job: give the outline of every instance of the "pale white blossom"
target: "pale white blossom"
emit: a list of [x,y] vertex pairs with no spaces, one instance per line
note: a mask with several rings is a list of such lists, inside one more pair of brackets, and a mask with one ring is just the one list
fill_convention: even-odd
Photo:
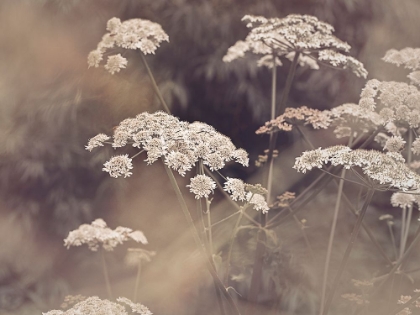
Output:
[[209,176],[205,175],[196,175],[195,177],[191,178],[190,183],[191,184],[186,187],[190,187],[190,191],[194,194],[195,194],[195,199],[199,199],[203,197],[208,198],[211,193],[213,193],[214,189],[216,188],[216,184]]
[[391,136],[393,137],[389,137],[386,142],[384,148],[384,150],[388,150],[390,152],[399,152],[403,149],[406,142],[404,140],[401,136]]
[[232,200],[237,201],[237,200],[241,201],[245,200],[246,195],[245,186],[244,182],[240,179],[227,177],[227,181],[224,183],[224,187],[223,189],[230,194]]
[[396,188],[404,191],[418,189],[420,186],[420,176],[416,173],[410,170],[401,154],[396,152],[389,152],[385,154],[380,151],[359,149],[353,150],[345,146],[335,146],[324,149],[318,148],[319,149],[304,152],[301,156],[296,158],[295,164],[293,168],[303,173],[314,168],[321,168],[326,164],[330,163],[334,166],[342,166],[347,169],[354,168],[359,168],[367,176],[381,185],[391,188]]
[[252,204],[254,209],[258,211],[262,211],[262,213],[267,213],[269,209],[269,208],[266,201],[264,196],[263,195],[251,192],[248,192],[246,195],[246,200],[251,204]]
[[302,66],[308,66],[313,69],[319,69],[317,60],[328,63],[331,65],[343,68],[350,68],[358,76],[366,77],[367,73],[362,64],[355,59],[342,54],[341,52],[347,52],[351,49],[349,45],[332,35],[334,28],[330,25],[320,21],[315,16],[291,14],[283,18],[267,18],[260,16],[245,15],[242,20],[247,22],[247,27],[251,29],[246,39],[236,42],[233,46],[229,48],[227,53],[223,58],[223,62],[230,62],[238,58],[244,57],[247,52],[263,56],[258,60],[258,65],[264,65],[269,67],[273,67],[273,54],[276,56],[275,63],[281,66],[281,62],[277,57],[285,57],[289,59],[293,59],[295,53],[299,52],[298,64]]
[[402,193],[396,192],[398,193],[393,193],[393,195],[391,197],[391,203],[393,207],[407,208],[412,206],[415,201],[415,197],[413,195],[409,194]]
[[95,148],[100,146],[104,146],[104,142],[110,139],[110,137],[106,135],[101,133],[102,134],[99,134],[89,140],[87,145],[85,146],[86,150],[91,151]]
[[120,155],[112,157],[108,162],[104,163],[104,166],[103,171],[105,171],[109,173],[111,177],[117,178],[124,175],[125,178],[131,176],[132,174],[133,173],[129,171],[133,168],[132,161],[132,159],[128,157],[127,153],[126,155]]
[[113,74],[120,71],[121,69],[126,68],[127,64],[127,59],[121,56],[121,54],[119,54],[115,55],[109,56],[106,64],[104,67],[106,69],[112,74]]
[[[92,296],[76,304],[71,308],[65,311],[55,310],[50,311],[42,314],[45,315],[81,315],[90,314],[113,315],[128,315],[128,314],[123,306],[114,302],[105,299],[103,300],[96,296]],[[149,315],[148,313],[144,315]]]
[[[121,297],[120,297],[116,299],[119,302],[125,304],[130,307],[132,312],[137,314],[144,315],[152,315],[153,313],[145,306],[139,303],[135,303],[128,299],[129,298]],[[118,315],[120,314],[115,314]]]
[[118,245],[128,240],[132,240],[138,243],[147,244],[147,240],[142,231],[133,231],[132,229],[124,227],[118,227],[114,230],[109,228],[103,219],[97,219],[90,224],[81,224],[78,229],[71,231],[68,236],[64,241],[64,245],[68,248],[72,246],[80,246],[86,243],[91,251],[97,251],[101,245],[106,251],[111,251]]

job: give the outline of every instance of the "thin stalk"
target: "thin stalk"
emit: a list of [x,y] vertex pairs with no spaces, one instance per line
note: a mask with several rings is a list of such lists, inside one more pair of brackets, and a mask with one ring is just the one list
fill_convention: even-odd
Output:
[[[262,278],[263,258],[265,251],[266,233],[260,230],[257,235],[257,244],[254,262],[248,299],[253,302],[257,302],[261,284]],[[271,205],[272,192],[273,172],[274,168],[273,153],[276,143],[278,132],[270,134],[269,150],[267,156],[268,172],[266,189],[267,187],[267,203]],[[286,104],[296,70],[298,60],[300,53],[296,51],[287,77],[285,86],[279,106],[279,113],[281,114]],[[271,114],[273,120],[276,114],[276,76],[277,70],[275,62],[275,56],[273,52],[272,84],[271,107]],[[267,219],[267,215],[261,213],[261,226],[265,227]],[[250,313],[255,312],[252,305]]]
[[[343,190],[344,180],[339,180],[338,192],[335,205],[333,217],[333,221],[331,227],[327,250],[326,261],[324,267],[323,283],[322,287],[321,300],[320,310],[319,314],[322,315],[324,314],[324,304],[325,302],[327,285],[329,268],[332,252],[333,243],[335,234],[335,230],[337,225],[338,217],[341,201],[342,194]],[[345,177],[346,169],[342,169],[341,176],[343,178]]]
[[[413,205],[412,205],[408,207],[408,212],[406,221],[404,234],[403,237],[402,248],[401,252],[404,253],[409,233],[411,222],[412,217]],[[413,137],[413,133],[410,127],[408,130],[407,156],[407,165],[410,165],[412,160],[412,153],[411,148],[412,150]]]
[[138,295],[138,290],[140,282],[141,268],[141,260],[139,260],[137,268],[137,272],[135,286],[133,301],[135,303],[136,303]]
[[242,209],[235,224],[230,240],[228,253],[226,263],[226,269],[224,283],[226,287],[228,285],[230,266],[231,256],[234,243],[240,222],[243,216],[244,209]]
[[[365,231],[372,242],[378,250],[381,255],[386,261],[389,265],[392,265],[392,261],[390,260],[385,252],[372,233],[366,224],[362,221],[362,226],[364,230]],[[358,217],[357,211],[346,195],[344,191],[342,197],[348,207],[347,207],[356,218]],[[338,185],[337,181],[335,181],[337,185]],[[397,260],[397,255],[396,258]]]
[[404,236],[405,232],[407,210],[406,207],[403,207],[402,211],[401,228],[400,235],[401,233],[400,240],[400,244],[399,255],[400,259],[402,257],[404,252],[403,251]]
[[199,234],[192,218],[189,211],[185,200],[182,194],[171,169],[165,165],[164,166],[177,197],[179,203],[186,219],[191,227],[191,232],[195,242],[200,252],[205,258],[206,266],[208,270],[213,278],[215,284],[220,291],[227,300],[232,311],[236,314],[240,315],[240,312],[235,302],[232,298],[223,284],[216,271],[211,259],[207,255],[205,247],[202,243],[200,239]]
[[108,269],[107,266],[104,253],[104,249],[100,247],[100,251],[101,261],[103,273],[105,280],[106,287],[109,299],[113,300],[113,296],[110,282]]
[[394,254],[395,256],[395,260],[399,259],[398,258],[398,254],[396,244],[394,233],[392,227],[392,226],[388,221],[387,224],[390,234],[393,247]]
[[348,244],[342,260],[340,264],[339,268],[334,280],[331,290],[331,292],[326,302],[325,306],[324,311],[321,315],[327,315],[337,288],[341,275],[345,268],[347,263],[354,244],[357,238],[358,234],[360,230],[361,224],[368,207],[372,199],[374,193],[374,189],[372,187],[368,192],[368,194],[363,205],[360,213],[356,223],[353,229],[350,240]]
[[170,113],[169,107],[167,105],[158,87],[150,68],[143,53],[141,53],[141,58],[144,65],[147,71],[149,77],[151,81],[153,89],[154,89],[155,93],[159,100],[161,104],[167,113]]

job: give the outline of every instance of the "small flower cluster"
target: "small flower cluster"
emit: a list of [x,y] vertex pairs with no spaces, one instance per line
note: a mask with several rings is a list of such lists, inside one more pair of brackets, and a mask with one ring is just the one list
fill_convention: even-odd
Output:
[[304,106],[297,108],[286,108],[284,113],[273,120],[266,122],[264,126],[260,127],[256,132],[256,134],[261,134],[275,132],[280,130],[285,131],[291,131],[294,124],[298,124],[300,123],[305,125],[310,124],[315,129],[327,129],[331,122],[330,115],[329,111],[320,111],[316,109],[312,109]]
[[[117,148],[129,144],[147,152],[146,163],[151,164],[161,158],[167,166],[173,169],[183,176],[192,168],[199,159],[213,171],[223,168],[227,162],[234,160],[247,167],[249,162],[247,151],[241,149],[237,149],[228,137],[218,132],[212,127],[204,123],[198,122],[191,123],[183,122],[171,115],[160,111],[152,114],[145,112],[138,115],[134,118],[124,119],[114,131],[112,147]],[[104,170],[109,172],[111,176],[116,177],[123,175],[126,177],[131,175],[132,164],[131,159],[126,155],[111,158],[105,165]],[[103,144],[97,139],[106,139],[101,134],[101,138],[92,138],[86,148],[90,150]]]
[[322,168],[325,164],[330,163],[334,166],[342,165],[346,170],[355,167],[360,167],[366,176],[382,185],[388,186],[403,190],[403,191],[417,189],[420,187],[420,176],[408,168],[403,157],[398,153],[392,152],[384,153],[373,150],[366,150],[360,149],[352,150],[348,147],[344,146],[334,146],[325,149],[317,148],[319,149],[304,152],[301,156],[296,158],[295,165],[292,167],[303,173],[314,168]]
[[[98,297],[94,296],[86,299],[76,304],[71,308],[65,311],[57,310],[52,310],[42,314],[45,315],[69,315],[90,314],[113,315],[128,315],[125,306],[119,304],[105,299],[103,300]],[[116,300],[119,302],[125,304],[131,308],[133,313],[144,315],[152,315],[149,309],[143,305],[138,303],[134,303],[126,298],[121,297]]]
[[335,107],[330,110],[325,111],[325,115],[331,119],[331,126],[335,126],[334,132],[337,138],[349,137],[352,132],[355,137],[360,133],[363,134],[367,133],[377,126],[382,125],[383,122],[380,116],[375,112],[369,111],[360,107],[356,104],[351,103],[348,103]]
[[245,201],[253,205],[253,208],[258,211],[262,211],[264,213],[268,212],[269,208],[265,199],[263,195],[267,193],[267,190],[260,185],[252,185],[244,183],[242,180],[235,178],[230,178],[228,177],[223,189],[230,194],[232,200],[237,201]]
[[[147,20],[139,19],[131,19],[123,22],[119,19],[114,17],[108,21],[107,26],[109,33],[105,34],[97,46],[96,50],[91,51],[88,56],[88,63],[89,67],[98,67],[103,58],[104,53],[109,49],[115,47],[119,47],[127,49],[140,49],[145,54],[154,54],[162,41],[169,41],[169,37],[163,30],[159,24]],[[121,54],[117,54],[115,55],[109,56],[105,67],[111,74],[118,72],[127,66],[127,59],[121,56]]]
[[362,295],[358,295],[354,293],[349,293],[345,294],[342,294],[341,297],[349,301],[358,304],[356,305],[360,305],[369,304],[369,301],[365,299],[364,299]]
[[80,246],[84,244],[87,244],[90,250],[95,251],[101,246],[107,251],[111,251],[118,245],[128,240],[132,240],[138,243],[147,244],[147,240],[142,231],[133,231],[132,229],[124,227],[118,227],[114,230],[108,228],[104,220],[100,219],[97,219],[90,224],[83,224],[77,229],[70,232],[68,236],[64,241],[64,245],[68,248],[72,246]]
[[348,52],[351,49],[349,45],[332,35],[334,28],[329,24],[319,21],[316,17],[307,15],[289,15],[284,18],[267,18],[260,16],[245,15],[242,20],[247,22],[247,27],[252,29],[244,41],[239,41],[233,46],[229,48],[227,53],[224,57],[222,61],[229,62],[244,56],[247,51],[262,56],[257,64],[272,67],[275,61],[276,65],[281,65],[281,61],[277,57],[284,56],[289,59],[293,59],[296,52],[300,53],[298,61],[301,66],[307,65],[314,70],[319,68],[316,60],[327,63],[335,67],[350,68],[357,76],[366,77],[367,73],[362,64],[354,58],[344,55],[338,51]]
[[150,251],[140,248],[128,248],[128,250],[127,254],[125,258],[125,264],[129,266],[138,266],[139,263],[144,262],[150,262],[152,258],[152,257],[156,255],[156,252],[152,251]]
[[392,122],[397,122],[407,125],[411,128],[418,128],[420,125],[420,92],[416,87],[402,82],[396,82],[392,81],[388,82],[383,82],[373,79],[374,80],[369,80],[362,91],[359,103],[360,107],[372,112],[377,111],[382,119],[384,124]]
[[390,63],[394,64],[398,66],[404,65],[405,68],[412,70],[412,71],[408,76],[412,83],[420,85],[420,48],[412,48],[408,47],[399,51],[392,49],[388,51],[383,58],[384,61]]
[[296,193],[287,191],[281,195],[276,197],[276,200],[274,206],[282,208],[288,207],[291,201],[293,201],[296,197]]

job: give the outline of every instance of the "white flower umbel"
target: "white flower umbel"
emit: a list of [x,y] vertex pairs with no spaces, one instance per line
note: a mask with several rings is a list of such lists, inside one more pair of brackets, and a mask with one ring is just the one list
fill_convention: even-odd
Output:
[[42,314],[45,315],[86,315],[90,314],[101,315],[128,315],[125,306],[126,305],[130,307],[133,313],[144,315],[152,315],[152,312],[145,306],[139,303],[134,303],[130,300],[126,298],[121,297],[116,300],[119,302],[125,305],[124,306],[114,302],[105,299],[103,300],[95,296],[86,299],[76,304],[71,308],[65,311],[59,310],[52,310]]
[[394,122],[406,125],[411,128],[418,128],[420,125],[420,91],[414,86],[406,83],[390,81],[391,82],[382,82],[375,79],[368,81],[362,91],[359,106],[368,111],[377,112],[383,120],[383,124]]
[[100,146],[104,146],[104,142],[110,139],[110,137],[104,134],[99,134],[92,138],[88,141],[88,145],[86,146],[85,147],[86,150],[91,151],[95,148]]
[[153,313],[145,306],[139,303],[135,303],[128,299],[129,298],[121,297],[120,297],[116,299],[119,302],[125,304],[131,308],[132,312],[137,314],[144,315],[152,315]]
[[390,152],[399,152],[404,148],[404,144],[406,143],[402,137],[400,136],[393,136],[389,138],[386,141],[384,148],[384,150],[388,150]]
[[57,310],[53,310],[42,314],[45,315],[74,315],[78,314],[82,315],[89,314],[114,315],[128,315],[127,311],[125,310],[124,306],[108,300],[103,300],[95,296],[87,298],[83,301],[76,304],[71,308],[65,311]]
[[[145,112],[138,115],[134,118],[129,118],[121,122],[114,131],[112,147],[117,148],[128,144],[145,151],[147,155],[146,163],[151,164],[160,159],[169,167],[183,176],[200,160],[212,170],[218,170],[224,167],[226,163],[233,160],[244,166],[248,166],[249,160],[247,152],[242,149],[237,149],[228,137],[218,132],[212,127],[204,123],[198,122],[191,123],[183,122],[171,115],[159,111],[152,114]],[[110,173],[111,177],[126,176],[131,176],[132,163],[128,155],[115,156],[104,164],[104,170]],[[92,147],[88,144],[87,148]]]
[[412,206],[415,201],[415,197],[413,195],[409,194],[402,193],[396,192],[398,193],[394,193],[391,197],[391,203],[393,207],[398,207],[407,209],[407,208]]
[[262,213],[267,213],[269,209],[269,208],[265,199],[263,195],[250,192],[248,192],[246,196],[246,200],[251,204],[252,204],[254,209],[258,211],[262,211]]
[[117,178],[120,176],[124,175],[125,178],[131,176],[132,172],[128,171],[131,170],[133,167],[132,163],[132,159],[127,156],[129,155],[118,155],[120,156],[115,156],[113,157],[107,162],[104,165],[103,171],[105,171],[109,173],[111,177]]
[[355,167],[359,167],[366,176],[380,184],[390,188],[396,188],[404,191],[418,189],[420,186],[420,176],[408,168],[403,157],[399,153],[393,152],[383,153],[378,151],[358,149],[354,150],[344,146],[335,146],[325,149],[318,149],[304,152],[301,156],[296,158],[295,164],[293,168],[303,173],[314,168],[322,168],[325,164],[330,163],[334,166],[340,165],[347,169]]
[[68,248],[72,246],[80,246],[84,244],[87,244],[90,250],[95,251],[101,246],[107,251],[111,251],[118,245],[126,241],[132,240],[138,243],[147,244],[147,240],[142,231],[133,231],[132,229],[123,227],[118,227],[114,230],[108,228],[104,220],[100,219],[97,219],[90,224],[83,224],[77,229],[70,232],[68,236],[64,241],[64,245]]
[[350,68],[357,76],[366,77],[367,72],[358,60],[340,53],[350,51],[350,46],[332,35],[334,28],[329,24],[319,21],[316,17],[307,15],[289,15],[284,18],[267,18],[260,16],[256,16],[246,15],[242,20],[247,22],[247,27],[251,29],[250,32],[244,41],[238,41],[236,44],[229,48],[227,54],[223,57],[223,61],[230,62],[238,58],[244,57],[247,51],[262,56],[257,64],[273,67],[273,54],[276,56],[275,61],[276,65],[282,65],[278,57],[294,58],[295,53],[299,53],[299,57],[298,61],[301,66],[307,65],[313,69],[318,69],[317,60],[327,63],[332,66],[343,68]]
[[195,194],[195,199],[199,199],[203,197],[208,198],[211,193],[213,193],[213,192],[216,187],[216,183],[209,177],[205,175],[196,175],[195,177],[191,178],[191,180],[190,185],[187,185],[187,187],[190,187],[190,191],[194,194]]
[[[114,17],[108,21],[107,26],[108,33],[104,35],[102,39],[98,44],[96,49],[89,53],[88,58],[88,63],[89,67],[98,67],[103,58],[104,53],[109,49],[116,47],[120,47],[126,49],[138,49],[144,54],[155,54],[156,49],[159,47],[161,42],[165,41],[169,42],[169,38],[160,25],[149,20],[137,19],[131,19],[123,22],[119,19]],[[117,55],[109,56],[105,68],[112,74],[127,66],[127,60],[119,54]]]
[[240,179],[232,178],[227,177],[227,181],[224,183],[224,187],[223,189],[230,194],[232,200],[237,201],[237,200],[242,201],[246,199],[245,183],[241,180]]

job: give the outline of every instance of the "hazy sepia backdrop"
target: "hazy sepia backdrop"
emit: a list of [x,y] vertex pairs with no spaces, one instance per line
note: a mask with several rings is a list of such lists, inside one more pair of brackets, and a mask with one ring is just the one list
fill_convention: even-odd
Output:
[[[246,148],[253,160],[265,149],[267,140],[254,131],[269,118],[270,74],[248,58],[229,64],[223,63],[222,58],[230,46],[247,35],[247,29],[240,19],[246,14],[283,17],[290,13],[311,14],[336,27],[335,35],[352,46],[351,55],[363,62],[371,78],[386,80],[404,79],[405,73],[383,63],[380,59],[389,48],[420,47],[420,1],[411,0],[119,0],[0,0],[0,314],[37,314],[58,305],[65,294],[104,295],[103,280],[97,272],[98,263],[88,250],[63,248],[63,239],[69,231],[98,217],[104,218],[112,228],[121,225],[144,231],[149,240],[148,249],[156,251],[158,256],[144,269],[141,292],[142,300],[155,314],[194,314],[204,307],[209,315],[214,305],[205,297],[210,278],[197,260],[192,239],[185,231],[187,226],[161,165],[148,166],[137,158],[133,176],[128,179],[112,179],[102,171],[102,164],[113,154],[111,149],[96,150],[91,153],[83,149],[88,139],[100,132],[110,134],[119,121],[143,111],[159,109],[140,59],[136,52],[128,52],[130,62],[126,69],[113,76],[101,69],[88,69],[86,58],[105,32],[106,21],[111,17],[148,19],[161,24],[171,40],[148,58],[162,91],[174,114],[184,120],[205,122],[231,137],[236,146]],[[300,69],[297,73],[288,105],[326,109],[347,102],[357,102],[364,81],[348,72],[322,68],[317,71]],[[288,163],[277,166],[276,190],[299,190],[310,178],[304,178],[291,169],[294,159],[304,148],[292,135],[281,135],[281,152]],[[112,279],[118,292],[131,294],[134,271],[123,266],[123,250],[117,250],[109,259]],[[288,281],[285,294],[299,294],[306,299],[305,307],[311,307],[311,280],[321,268],[315,264]],[[254,182],[258,181],[257,168],[251,163],[250,168],[232,167],[225,173]],[[319,145],[335,141],[331,135],[322,132],[313,135],[313,141]],[[325,217],[311,218],[320,228],[320,238],[328,234]],[[279,69],[278,89],[281,94],[289,65],[285,63],[285,70]],[[214,204],[221,212],[223,208],[222,198],[216,194]],[[328,204],[328,193],[321,195],[320,204]],[[287,241],[291,247],[294,231]]]

